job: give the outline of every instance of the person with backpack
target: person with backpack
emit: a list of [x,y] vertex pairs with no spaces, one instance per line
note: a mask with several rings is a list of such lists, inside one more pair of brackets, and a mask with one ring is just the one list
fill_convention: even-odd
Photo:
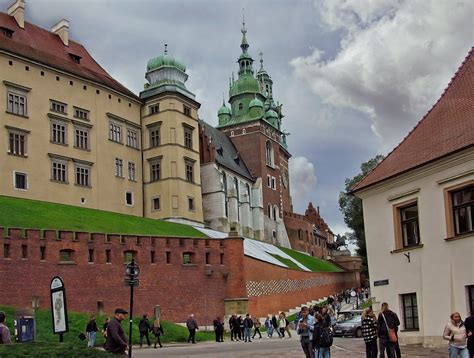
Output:
[[330,358],[330,348],[333,343],[333,334],[332,330],[330,326],[322,315],[318,314],[316,318],[317,322],[314,327],[313,338],[313,345],[315,348],[315,358]]
[[149,348],[151,345],[150,343],[149,332],[151,329],[151,325],[148,319],[148,318],[147,314],[144,314],[140,320],[139,323],[140,344],[140,348],[142,348],[144,338],[146,338],[146,341]]

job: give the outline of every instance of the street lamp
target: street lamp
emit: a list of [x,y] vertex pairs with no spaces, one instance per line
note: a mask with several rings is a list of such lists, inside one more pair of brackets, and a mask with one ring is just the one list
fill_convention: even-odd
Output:
[[129,329],[129,357],[132,357],[132,333],[133,311],[133,295],[134,287],[139,285],[138,277],[140,272],[140,269],[133,257],[131,261],[126,267],[125,272],[126,275],[125,280],[126,285],[130,286],[130,306]]

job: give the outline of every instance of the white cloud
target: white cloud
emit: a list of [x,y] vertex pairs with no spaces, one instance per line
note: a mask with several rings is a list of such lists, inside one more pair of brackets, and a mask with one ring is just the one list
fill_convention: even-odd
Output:
[[303,156],[291,158],[290,163],[290,171],[291,193],[293,202],[311,201],[307,198],[314,192],[317,180],[315,172],[315,167],[307,158]]
[[328,58],[323,51],[317,48],[309,56],[294,58],[291,63],[299,77],[306,80],[314,92],[330,105],[348,107],[365,113],[372,121],[372,131],[381,138],[385,150],[389,150],[403,137],[434,103],[440,95],[471,46],[473,10],[472,2],[432,1],[421,0],[413,1],[326,0],[316,4],[323,20],[323,27],[329,31],[341,32],[340,47],[335,56]]

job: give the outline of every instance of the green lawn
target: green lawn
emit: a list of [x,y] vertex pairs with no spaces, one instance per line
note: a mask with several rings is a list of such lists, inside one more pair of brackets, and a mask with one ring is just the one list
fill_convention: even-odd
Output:
[[103,211],[53,203],[0,196],[0,227],[11,227],[45,229],[80,231],[104,233],[115,233],[137,235],[172,236],[199,237],[206,237],[203,233],[189,226],[180,224]]
[[285,258],[277,254],[271,253],[268,254],[270,255],[278,260],[284,264],[288,267],[292,269],[299,270],[301,271],[302,269],[293,261],[287,258]]
[[[59,336],[52,333],[51,311],[47,310],[38,310],[36,316],[37,342],[33,344],[14,344],[11,346],[6,346],[0,345],[0,358],[6,356],[11,357],[15,356],[22,357],[30,356],[37,357],[54,357],[56,353],[58,358],[67,356],[60,353],[63,351],[67,352],[71,351],[71,355],[68,354],[67,357],[96,357],[96,355],[84,355],[91,353],[84,349],[87,345],[87,341],[81,341],[78,337],[80,332],[84,332],[89,318],[88,314],[73,312],[68,312],[69,332],[64,334],[64,343],[59,345]],[[164,333],[161,338],[163,344],[171,342],[183,342],[187,340],[188,335],[188,331],[185,327],[164,321],[162,321]],[[13,334],[14,307],[0,306],[0,311],[4,311],[7,316],[7,325]],[[214,332],[210,331],[206,332],[198,332],[196,336],[197,341],[207,341],[215,339]],[[138,322],[140,318],[134,318],[133,329],[133,344],[139,344]],[[104,339],[99,331],[97,338],[96,346],[100,346],[104,343]],[[105,316],[99,316],[97,319],[97,324],[100,330],[105,320]],[[129,325],[127,319],[121,323],[125,330],[127,338]],[[108,354],[97,352],[97,357],[109,356]],[[47,350],[50,345],[52,345],[52,351]],[[150,339],[154,339],[154,335],[150,334]]]
[[282,247],[278,248],[303,265],[309,269],[314,272],[342,272],[343,270],[329,262],[294,250]]

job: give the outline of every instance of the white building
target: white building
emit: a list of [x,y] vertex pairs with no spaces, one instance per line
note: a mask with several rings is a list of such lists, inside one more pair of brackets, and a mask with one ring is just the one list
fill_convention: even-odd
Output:
[[446,343],[442,340],[443,328],[452,312],[458,311],[463,318],[474,313],[474,55],[472,50],[439,100],[408,135],[378,166],[353,188],[353,192],[363,200],[364,218],[371,289],[377,303],[375,308],[379,310],[381,302],[386,302],[399,315],[401,323],[400,339],[401,343],[421,343],[426,346],[438,346]]

